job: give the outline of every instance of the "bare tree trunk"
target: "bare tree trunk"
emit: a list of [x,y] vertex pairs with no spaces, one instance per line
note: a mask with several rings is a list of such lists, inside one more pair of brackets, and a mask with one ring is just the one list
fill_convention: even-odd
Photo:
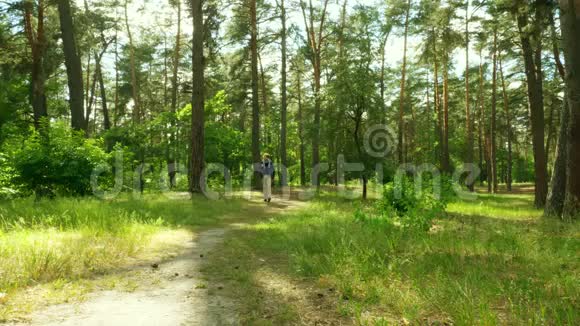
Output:
[[132,95],[134,103],[133,112],[133,122],[139,124],[141,119],[141,112],[139,92],[139,88],[137,78],[136,65],[135,52],[132,34],[129,23],[128,14],[128,0],[125,0],[125,6],[124,4],[125,12],[125,23],[128,37],[129,41],[129,53],[130,59],[131,77]]
[[[473,128],[470,105],[470,99],[469,76],[469,47],[470,43],[469,30],[469,1],[466,1],[465,29],[466,47],[466,58],[465,65],[466,63],[465,74],[465,93],[466,127],[466,141],[466,163],[473,164],[474,158],[473,149],[474,145]],[[468,189],[473,192],[475,179],[473,183],[467,184]]]
[[[485,122],[484,105],[485,107],[484,98],[484,83],[483,64],[481,50],[480,53],[479,78],[479,92],[478,96],[479,108],[478,138],[479,144],[479,166],[482,172],[484,171],[485,151],[486,153],[485,144],[485,138],[484,140],[485,132]],[[480,178],[482,185],[484,180],[483,175]]]
[[[437,134],[439,142],[439,146],[440,150],[439,155],[440,167],[442,170],[444,165],[443,160],[443,124],[443,118],[439,94],[439,65],[438,61],[437,54],[436,42],[433,42],[433,47],[434,59],[433,57],[434,65],[434,109],[437,115]],[[432,30],[434,36],[436,31]]]
[[442,162],[442,169],[444,173],[451,173],[450,159],[449,150],[449,88],[448,67],[449,59],[447,54],[445,54],[444,66],[443,71],[443,125]]
[[192,92],[192,123],[191,146],[191,166],[190,189],[190,193],[200,193],[204,190],[201,182],[204,166],[204,119],[204,89],[205,85],[204,70],[204,28],[202,4],[202,0],[192,0],[193,36],[192,71],[193,75]]
[[[249,0],[251,32],[250,48],[251,54],[251,65],[252,87],[252,156],[253,164],[257,164],[261,161],[260,144],[260,115],[259,92],[258,61],[257,34],[256,0]],[[254,171],[254,188],[260,189],[261,185],[261,176],[259,172]]]
[[405,97],[406,77],[407,53],[408,30],[409,26],[410,6],[410,0],[407,0],[407,4],[405,17],[404,34],[404,38],[403,57],[401,82],[399,102],[398,130],[398,161],[401,165],[405,163],[405,158],[403,154],[406,145],[403,138],[404,124],[405,103],[406,103]]
[[381,61],[380,84],[380,91],[382,112],[381,121],[382,125],[386,123],[386,119],[387,111],[385,91],[386,91],[385,79],[386,65],[386,45],[389,35],[388,31],[383,37],[380,50],[381,56]]
[[504,109],[506,117],[507,131],[507,145],[508,149],[507,156],[506,179],[507,191],[510,192],[512,191],[512,169],[513,165],[512,142],[512,136],[511,115],[510,111],[506,86],[503,71],[503,66],[501,56],[499,58],[499,67],[500,75],[502,86],[503,99]]
[[287,44],[286,9],[284,0],[280,0],[281,20],[282,27],[281,34],[281,58],[282,62],[281,71],[281,122],[280,148],[283,178],[281,178],[282,186],[287,186],[287,173],[286,168],[288,164],[287,159]]
[[[543,83],[541,71],[541,62],[537,61],[538,57],[538,51],[534,51],[528,31],[528,17],[525,11],[520,10],[517,19],[523,53],[528,90],[528,96],[530,104],[530,120],[534,153],[535,181],[535,206],[539,208],[544,206],[547,194],[547,167],[544,143],[544,115],[543,92]],[[541,28],[535,26],[535,35],[539,40],[541,33]],[[541,25],[541,20],[535,23]],[[538,48],[542,45],[538,44]]]
[[87,127],[84,117],[84,103],[82,67],[80,57],[78,53],[74,33],[74,27],[72,13],[70,4],[70,0],[58,0],[58,8],[65,60],[68,79],[68,84],[70,100],[71,122],[71,127],[76,130],[83,130],[87,132]]
[[[118,24],[116,18],[115,25],[115,85],[114,106],[115,106],[113,114],[113,126],[117,127],[117,123],[121,112],[119,106],[119,65],[118,42]],[[117,14],[116,17],[117,19]]]
[[95,67],[98,78],[98,80],[100,88],[102,107],[103,115],[104,130],[107,130],[106,131],[111,129],[111,124],[110,117],[107,104],[106,90],[103,77],[101,64],[99,63]]
[[[544,215],[548,217],[562,217],[566,197],[567,169],[568,146],[569,136],[569,125],[570,113],[568,105],[567,95],[565,94],[563,99],[563,103],[560,114],[560,127],[558,139],[556,147],[556,152],[551,181],[544,212]],[[555,64],[556,62],[557,71],[563,81],[566,82],[566,75],[564,66],[561,61],[557,35],[552,14],[550,14],[550,22],[552,31],[553,53]]]
[[296,80],[298,108],[297,114],[298,126],[298,137],[300,142],[299,147],[300,173],[300,182],[301,186],[306,186],[306,167],[305,150],[304,127],[303,107],[302,94],[302,73],[298,67],[296,69]]
[[24,14],[25,32],[32,55],[31,84],[31,103],[33,108],[34,124],[37,130],[41,130],[41,120],[48,116],[46,103],[45,86],[46,79],[43,67],[44,58],[46,47],[46,40],[44,26],[44,0],[39,0],[38,3],[36,31],[34,31],[32,22],[33,2],[24,2]]
[[561,26],[563,37],[564,50],[566,67],[566,78],[567,98],[570,117],[569,124],[567,168],[566,195],[563,214],[566,219],[578,219],[580,216],[580,42],[578,42],[578,35],[580,35],[580,5],[578,1],[570,0],[560,0],[561,12]]
[[[306,30],[308,37],[308,42],[312,52],[310,59],[313,66],[314,74],[314,91],[315,95],[314,120],[314,133],[312,143],[312,166],[315,167],[320,163],[320,146],[321,112],[321,75],[322,71],[321,62],[321,57],[322,45],[324,41],[323,32],[327,12],[327,8],[329,0],[324,0],[323,8],[317,35],[314,29],[314,22],[315,12],[311,0],[309,3],[310,19],[308,24],[307,20],[306,9],[306,4],[301,0],[300,3],[303,15]],[[320,178],[316,178],[316,186],[320,186]]]
[[497,149],[496,138],[496,126],[497,104],[497,63],[498,59],[497,48],[497,26],[494,30],[493,53],[492,93],[491,113],[490,132],[491,141],[490,146],[491,173],[492,189],[493,194],[498,192],[497,154],[496,153]]
[[177,152],[177,138],[175,133],[176,131],[176,117],[175,115],[177,111],[179,86],[178,85],[178,76],[181,53],[180,54],[181,46],[181,0],[176,1],[177,7],[177,28],[176,41],[174,51],[171,84],[172,87],[171,92],[171,127],[169,153],[167,161],[169,170],[168,173],[171,189],[175,187],[176,167],[175,167]]
[[553,168],[552,176],[550,184],[550,188],[547,197],[546,206],[544,212],[545,216],[552,217],[562,217],[566,195],[567,173],[566,170],[567,166],[569,130],[569,126],[570,112],[568,106],[568,102],[565,97],[561,113],[561,122],[557,146],[556,149],[556,156]]

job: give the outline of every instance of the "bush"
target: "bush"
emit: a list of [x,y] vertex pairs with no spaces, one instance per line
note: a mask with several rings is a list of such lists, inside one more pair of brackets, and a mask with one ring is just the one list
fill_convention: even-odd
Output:
[[13,180],[36,192],[37,196],[46,196],[51,197],[57,194],[78,196],[87,195],[92,191],[90,181],[93,170],[98,166],[106,162],[108,157],[102,148],[102,144],[95,140],[85,139],[82,134],[74,132],[62,123],[55,123],[48,128],[48,138],[35,131],[25,139],[22,146],[13,153],[12,161],[17,175]]
[[15,175],[14,169],[10,166],[8,157],[5,153],[0,153],[0,199],[10,199],[14,197],[18,194],[18,190],[13,186],[11,182]]
[[442,178],[440,185],[436,184],[433,179],[425,179],[421,189],[416,189],[414,180],[405,176],[398,182],[392,182],[385,185],[382,199],[378,202],[377,207],[378,215],[383,218],[392,219],[396,221],[405,227],[414,228],[427,231],[431,228],[433,220],[444,216],[447,203],[454,195],[452,183],[448,178]]

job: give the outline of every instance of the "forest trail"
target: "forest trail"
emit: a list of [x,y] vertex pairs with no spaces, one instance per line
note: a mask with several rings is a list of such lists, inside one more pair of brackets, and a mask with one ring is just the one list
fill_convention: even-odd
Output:
[[[31,315],[29,323],[13,325],[84,326],[117,326],[136,325],[140,326],[175,325],[237,325],[236,304],[219,293],[223,288],[220,284],[214,284],[201,273],[201,269],[211,258],[220,253],[212,252],[214,248],[224,241],[229,231],[244,224],[236,223],[224,227],[208,229],[199,233],[187,243],[185,252],[179,256],[153,267],[140,267],[141,271],[135,270],[137,272],[155,273],[164,281],[158,286],[143,285],[148,289],[139,289],[133,292],[109,291],[102,291],[89,294],[86,300],[80,303],[70,303],[51,306],[44,310]],[[267,214],[304,207],[304,202],[276,198],[263,210]]]

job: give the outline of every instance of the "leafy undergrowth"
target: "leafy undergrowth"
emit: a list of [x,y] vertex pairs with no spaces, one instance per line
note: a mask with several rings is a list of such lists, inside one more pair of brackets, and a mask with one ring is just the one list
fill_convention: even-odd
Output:
[[232,200],[226,205],[201,198],[190,199],[184,198],[171,200],[161,196],[145,196],[141,201],[124,198],[108,202],[92,199],[64,199],[36,202],[32,199],[24,199],[0,202],[0,321],[14,318],[33,308],[26,306],[36,304],[26,292],[43,293],[40,304],[55,303],[77,297],[92,290],[95,285],[90,280],[96,276],[106,275],[111,279],[100,283],[120,282],[124,284],[123,275],[114,276],[122,269],[129,269],[147,259],[160,259],[162,253],[179,247],[179,243],[191,235],[191,228],[214,225],[238,218],[241,211],[253,209],[241,201]]
[[[245,293],[245,321],[249,324],[282,324],[311,323],[346,318],[360,325],[413,324],[432,324],[451,323],[461,325],[484,324],[577,324],[580,319],[578,309],[580,286],[579,264],[580,240],[580,225],[539,219],[540,212],[531,207],[531,197],[523,195],[513,196],[482,196],[476,201],[451,203],[449,217],[438,220],[429,232],[406,228],[382,219],[356,219],[352,203],[327,198],[315,202],[308,208],[238,230],[220,250],[221,257],[207,271],[208,275],[222,270],[222,277],[233,289],[232,293]],[[273,288],[263,275],[287,286]],[[300,301],[296,291],[302,291],[304,300]],[[329,311],[321,312],[323,306],[330,306]]]

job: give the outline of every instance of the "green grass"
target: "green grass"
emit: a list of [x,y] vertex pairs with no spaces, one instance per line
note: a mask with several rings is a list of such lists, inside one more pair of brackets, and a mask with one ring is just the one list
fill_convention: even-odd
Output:
[[[317,292],[336,289],[337,297],[327,298],[336,317],[356,318],[357,324],[380,325],[399,323],[423,324],[452,322],[459,325],[488,324],[578,324],[580,317],[578,307],[580,288],[580,225],[540,219],[540,212],[532,208],[532,196],[483,195],[478,201],[453,203],[449,208],[449,217],[437,221],[436,226],[428,233],[409,231],[379,220],[358,221],[353,218],[352,203],[338,201],[328,196],[306,209],[251,226],[237,232],[222,250],[223,257],[208,272],[225,271],[224,279],[247,294],[246,313],[248,324],[291,324],[299,322],[305,314],[298,312],[291,318],[282,312],[295,305],[293,298],[284,296],[283,292],[267,297],[268,288],[260,278],[265,268],[260,260],[272,264],[269,279],[292,279],[299,288],[304,278],[314,285]],[[241,271],[229,271],[232,264],[241,265]],[[315,295],[310,301],[314,307],[320,304]],[[278,310],[265,312],[264,307],[273,305]]]
[[479,216],[493,218],[517,220],[521,220],[536,219],[542,217],[543,211],[533,207],[534,201],[533,196],[529,195],[502,195],[478,194],[476,199],[472,201],[457,201],[453,202],[448,205],[448,212],[458,214]]
[[[106,202],[95,199],[60,199],[36,202],[32,199],[22,199],[0,202],[0,294],[0,321],[14,316],[13,310],[23,310],[24,301],[20,295],[24,289],[34,286],[44,286],[50,289],[63,282],[73,289],[84,288],[83,281],[97,275],[115,273],[120,267],[129,267],[130,258],[137,258],[172,243],[173,239],[183,240],[192,234],[179,231],[216,225],[238,218],[240,213],[251,212],[253,208],[246,203],[238,200],[223,202],[209,201],[203,198],[169,200],[165,197],[149,195],[140,200],[124,198]],[[60,296],[57,286],[51,295]],[[10,309],[2,304],[13,303]],[[160,237],[166,237],[161,241],[154,241]]]

